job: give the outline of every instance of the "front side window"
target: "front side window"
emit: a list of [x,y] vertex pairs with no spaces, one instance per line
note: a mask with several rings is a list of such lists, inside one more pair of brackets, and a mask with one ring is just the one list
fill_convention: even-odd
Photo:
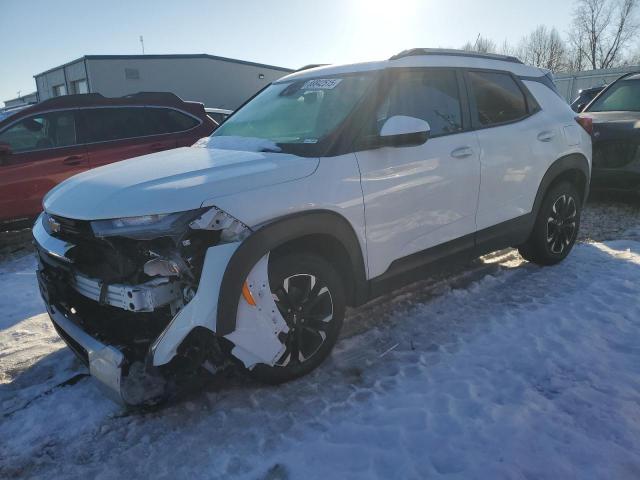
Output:
[[423,119],[429,123],[431,130],[431,136],[436,136],[458,132],[462,130],[462,113],[456,73],[450,70],[409,70],[395,73],[388,95],[383,101],[377,115],[377,124],[375,132],[379,132],[384,122],[390,117],[400,115]]
[[69,146],[77,144],[74,111],[62,111],[36,115],[24,119],[9,127],[0,134],[0,142],[9,144],[13,152],[16,153]]
[[467,77],[469,81],[469,87],[475,100],[477,123],[482,126],[490,126],[515,121],[527,116],[527,106],[523,93],[515,81],[509,74],[497,72],[472,72],[467,72]]
[[630,80],[623,80],[615,83],[606,91],[589,107],[588,111],[593,112],[620,111],[640,111],[640,79],[634,79]]
[[212,147],[240,150],[276,151],[285,150],[295,145],[299,146],[318,144],[335,132],[349,114],[362,99],[375,78],[375,74],[368,73],[338,77],[309,79],[275,83],[268,87],[226,121],[212,135],[209,143]]

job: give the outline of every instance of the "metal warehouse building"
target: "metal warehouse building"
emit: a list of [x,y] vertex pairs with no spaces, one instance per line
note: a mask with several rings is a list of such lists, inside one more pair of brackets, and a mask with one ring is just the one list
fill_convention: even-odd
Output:
[[199,101],[210,107],[234,109],[267,84],[289,73],[291,69],[232,59],[205,54],[176,54],[172,55],[88,55],[34,76],[40,101],[53,97],[69,94],[82,93],[99,93],[108,97],[116,97],[143,91],[164,91],[173,92],[184,100]]

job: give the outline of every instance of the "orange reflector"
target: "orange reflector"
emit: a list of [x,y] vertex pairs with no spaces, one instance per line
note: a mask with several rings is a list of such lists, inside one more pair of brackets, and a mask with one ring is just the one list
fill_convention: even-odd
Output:
[[242,288],[242,295],[245,300],[248,304],[252,306],[256,306],[256,303],[246,281],[245,281]]

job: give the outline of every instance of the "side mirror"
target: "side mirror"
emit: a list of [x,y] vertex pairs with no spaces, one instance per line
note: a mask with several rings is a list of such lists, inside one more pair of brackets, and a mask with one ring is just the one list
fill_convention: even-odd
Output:
[[12,153],[12,152],[11,148],[9,144],[0,142],[0,165],[4,165]]
[[430,127],[429,123],[422,119],[406,116],[399,115],[391,117],[385,121],[380,131],[379,137],[382,145],[389,146],[415,146],[420,145],[426,142],[430,135]]

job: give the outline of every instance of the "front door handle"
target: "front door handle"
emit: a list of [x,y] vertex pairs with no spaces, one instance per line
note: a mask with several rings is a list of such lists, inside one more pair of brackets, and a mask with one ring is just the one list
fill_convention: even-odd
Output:
[[465,146],[466,147],[461,147],[456,149],[451,152],[451,157],[461,159],[467,158],[473,155],[473,150],[471,147]]
[[537,139],[542,142],[548,142],[552,140],[555,136],[555,133],[552,131],[542,131],[537,135]]
[[76,155],[72,155],[72,156],[67,157],[63,160],[63,164],[72,166],[76,166],[82,164],[85,160],[83,156]]

